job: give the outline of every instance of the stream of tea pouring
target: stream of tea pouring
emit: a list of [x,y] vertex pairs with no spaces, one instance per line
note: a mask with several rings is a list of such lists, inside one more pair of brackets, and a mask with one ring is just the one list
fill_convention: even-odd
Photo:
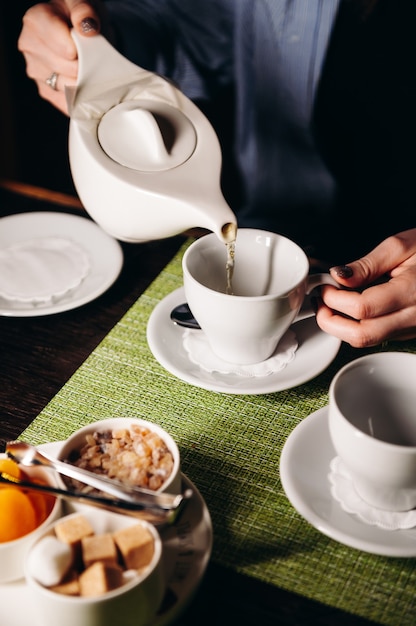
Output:
[[179,90],[169,81],[132,63],[115,50],[103,36],[85,37],[72,31],[72,35],[78,49],[79,69],[77,87],[67,87],[66,93],[70,115],[69,136],[69,158],[74,185],[87,212],[107,233],[123,241],[138,242],[169,237],[196,227],[212,230],[226,244],[235,241],[237,228],[236,217],[225,200],[220,188],[222,157],[218,138],[210,123],[200,110]]

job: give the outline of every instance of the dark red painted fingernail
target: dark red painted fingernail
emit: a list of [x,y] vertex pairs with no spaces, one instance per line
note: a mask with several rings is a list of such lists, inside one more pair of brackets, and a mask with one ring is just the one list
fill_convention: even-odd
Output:
[[341,266],[336,266],[332,268],[332,271],[334,271],[338,277],[346,279],[351,278],[353,274],[353,271],[351,267],[347,265],[339,265]]
[[89,18],[84,18],[81,22],[81,28],[82,32],[86,34],[94,31],[98,31],[98,23],[94,18],[88,17]]

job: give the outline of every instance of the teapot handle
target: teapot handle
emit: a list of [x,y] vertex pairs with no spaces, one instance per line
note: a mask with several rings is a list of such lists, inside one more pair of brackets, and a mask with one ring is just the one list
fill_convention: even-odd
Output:
[[119,81],[122,74],[123,78],[122,81],[125,82],[125,76],[130,74],[133,75],[146,71],[131,62],[116,50],[103,35],[97,35],[93,37],[86,37],[72,30],[71,33],[77,48],[78,54],[78,87],[82,87],[85,83],[96,84],[115,80]]

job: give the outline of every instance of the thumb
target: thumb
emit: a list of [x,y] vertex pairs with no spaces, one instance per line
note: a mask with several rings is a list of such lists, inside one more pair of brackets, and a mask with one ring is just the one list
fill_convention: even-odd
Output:
[[101,29],[101,20],[98,11],[94,8],[93,4],[85,0],[64,0],[69,14],[70,20],[73,27],[76,31],[85,36],[92,36],[99,33]]
[[330,273],[337,282],[347,287],[353,288],[367,285],[373,283],[388,272],[391,268],[391,256],[386,249],[385,241],[368,254],[353,262],[343,265],[337,266],[330,268]]
[[361,258],[346,265],[335,266],[330,269],[330,273],[337,282],[351,288],[363,286],[372,283],[376,282],[401,264],[405,262],[410,256],[416,252],[416,229],[412,229],[389,237],[383,241],[370,252]]

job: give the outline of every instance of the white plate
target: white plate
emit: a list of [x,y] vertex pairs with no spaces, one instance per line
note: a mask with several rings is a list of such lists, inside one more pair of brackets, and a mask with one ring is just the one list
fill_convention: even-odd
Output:
[[123,264],[123,254],[120,244],[114,239],[105,233],[97,224],[86,218],[65,213],[47,212],[35,212],[7,216],[0,219],[0,248],[5,248],[22,241],[48,237],[61,237],[72,241],[85,250],[89,258],[90,266],[88,274],[78,287],[56,301],[37,304],[30,302],[9,301],[0,297],[0,315],[19,317],[27,317],[40,316],[62,312],[78,307],[96,298],[109,288],[115,281],[119,275]]
[[[148,626],[162,626],[172,623],[185,608],[193,596],[204,574],[211,555],[213,536],[211,518],[207,507],[200,493],[192,482],[186,476],[182,475],[185,489],[189,487],[194,491],[193,496],[187,504],[178,521],[171,527],[160,532],[163,542],[163,554],[166,570],[167,587],[165,599],[159,614]],[[32,613],[31,596],[25,581],[21,580],[13,583],[0,584],[0,626],[26,626],[31,622],[28,618]],[[52,456],[56,455],[63,442],[42,445],[38,447]],[[68,512],[76,511],[76,506],[70,506]]]
[[331,494],[328,476],[330,462],[336,455],[329,433],[327,407],[324,407],[303,420],[292,432],[287,439],[282,451],[280,463],[280,476],[283,487],[289,500],[294,507],[305,519],[322,533],[339,542],[356,549],[375,554],[393,557],[416,557],[416,529],[388,531],[361,521],[357,516],[345,512]]
[[317,325],[314,317],[299,322],[292,327],[296,335],[299,345],[294,359],[282,370],[263,377],[244,377],[234,373],[226,374],[205,371],[189,359],[182,340],[184,329],[172,322],[170,315],[172,309],[185,301],[184,288],[179,288],[163,299],[155,308],[150,316],[147,328],[147,341],[154,356],[165,369],[182,380],[198,387],[208,390],[233,394],[262,394],[285,390],[304,383],[320,374],[332,361],[338,353],[341,344],[340,340],[321,331]]

